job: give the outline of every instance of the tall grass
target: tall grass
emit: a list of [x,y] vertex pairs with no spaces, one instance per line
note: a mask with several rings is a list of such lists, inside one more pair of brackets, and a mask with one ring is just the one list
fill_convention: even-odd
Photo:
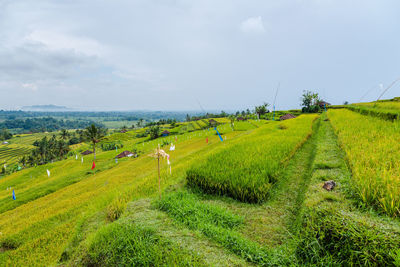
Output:
[[362,202],[369,206],[374,206],[378,207],[387,214],[391,216],[400,216],[400,142],[400,123],[381,120],[377,118],[364,116],[348,110],[330,110],[328,114],[339,140],[345,151],[353,176],[353,190]]
[[249,136],[243,138],[240,143],[228,145],[226,149],[213,154],[208,157],[205,162],[201,162],[191,167],[186,174],[187,181],[189,186],[201,188],[206,193],[221,195],[227,195],[244,202],[257,203],[265,201],[268,197],[270,190],[273,185],[279,178],[284,166],[297,149],[305,142],[312,132],[312,123],[317,115],[309,115],[277,123],[270,123],[253,131]]

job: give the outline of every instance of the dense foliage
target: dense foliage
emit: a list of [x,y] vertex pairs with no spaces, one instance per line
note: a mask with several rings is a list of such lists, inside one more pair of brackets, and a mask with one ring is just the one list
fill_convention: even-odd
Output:
[[309,91],[304,91],[301,100],[302,112],[307,113],[315,113],[320,111],[320,108],[318,104],[320,101],[320,99],[318,93],[316,93]]
[[123,144],[120,142],[108,142],[106,143],[101,143],[101,145],[100,145],[102,150],[104,151],[108,151],[118,149],[123,148]]
[[20,130],[24,132],[38,132],[51,131],[55,131],[63,129],[74,129],[87,127],[89,125],[94,122],[88,120],[84,121],[78,120],[69,120],[57,119],[50,117],[44,118],[38,118],[16,119],[8,119],[0,123],[0,128],[4,128]]
[[37,147],[36,149],[32,150],[31,155],[27,156],[28,157],[23,156],[19,162],[24,165],[27,164],[32,166],[35,165],[44,164],[50,162],[54,160],[59,160],[65,158],[70,150],[68,144],[65,140],[61,139],[57,139],[54,134],[49,140],[47,137],[43,137],[40,141],[35,141],[33,145]]
[[6,140],[11,139],[13,135],[5,128],[4,128],[0,130],[0,141],[2,141]]

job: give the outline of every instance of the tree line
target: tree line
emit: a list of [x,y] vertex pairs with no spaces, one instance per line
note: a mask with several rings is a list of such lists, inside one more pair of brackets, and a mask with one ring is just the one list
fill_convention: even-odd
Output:
[[[84,128],[91,124],[94,124],[94,122],[89,120],[85,121],[79,120],[66,120],[60,119],[60,120],[50,117],[44,118],[38,118],[16,119],[8,119],[0,123],[0,128],[14,129],[18,130],[25,132],[36,132],[55,131],[63,129],[73,129]],[[97,125],[102,126],[101,124],[97,123]]]

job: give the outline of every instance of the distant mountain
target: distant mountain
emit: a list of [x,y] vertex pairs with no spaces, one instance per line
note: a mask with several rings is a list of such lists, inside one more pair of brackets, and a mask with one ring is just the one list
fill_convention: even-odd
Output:
[[69,111],[73,110],[69,108],[64,106],[50,105],[34,105],[30,106],[25,106],[21,108],[21,110],[28,111]]

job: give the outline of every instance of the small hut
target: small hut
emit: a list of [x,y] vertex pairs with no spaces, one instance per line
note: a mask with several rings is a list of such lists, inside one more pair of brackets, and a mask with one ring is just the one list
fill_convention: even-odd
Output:
[[137,157],[137,154],[134,153],[129,151],[125,151],[121,153],[116,156],[116,158],[132,157]]
[[6,141],[2,142],[3,146],[4,145],[10,144]]
[[168,130],[164,130],[161,134],[163,136],[169,136],[170,132]]
[[243,117],[239,117],[238,116],[237,121],[244,121],[247,120]]
[[119,133],[126,133],[128,131],[124,129],[123,129],[119,131],[121,132]]
[[296,118],[297,117],[292,114],[288,113],[289,114],[286,114],[280,117],[280,121],[290,119]]
[[81,153],[81,155],[84,155],[82,156],[87,155],[94,153],[93,152],[93,151],[87,150]]
[[322,109],[331,105],[330,103],[323,101],[319,101],[318,104],[318,106]]
[[211,119],[207,122],[209,122],[210,126],[212,126],[212,127],[217,125],[217,121],[213,120],[215,119]]

